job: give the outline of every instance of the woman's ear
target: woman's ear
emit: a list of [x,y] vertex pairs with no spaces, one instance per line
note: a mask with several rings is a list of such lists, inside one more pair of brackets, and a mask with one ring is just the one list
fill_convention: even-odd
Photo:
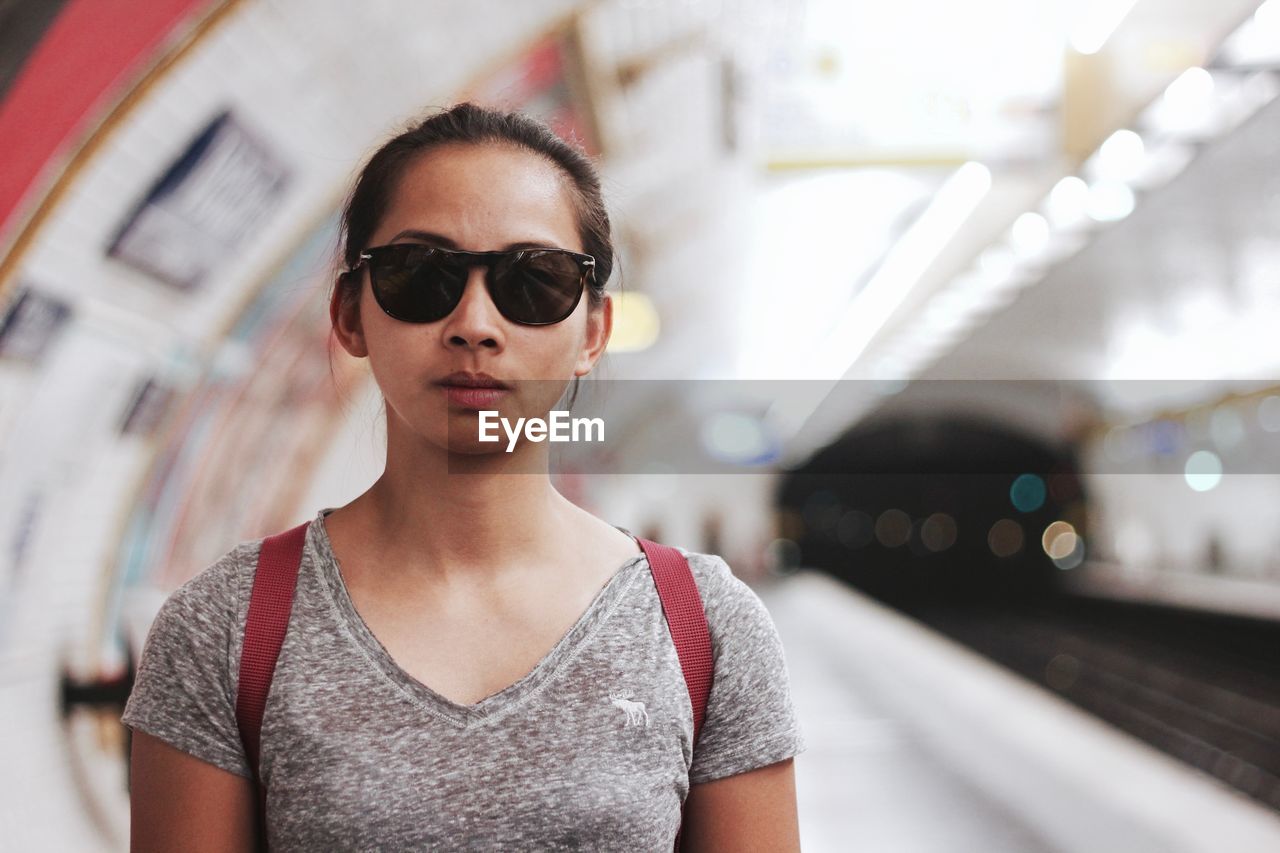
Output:
[[330,307],[331,324],[343,348],[351,355],[358,358],[368,356],[368,349],[365,342],[361,323],[359,299],[348,299],[344,298],[347,291],[345,279],[351,273],[340,274],[332,295]]
[[575,377],[589,374],[605,350],[611,336],[612,324],[612,302],[610,294],[604,294],[600,308],[588,311],[586,334],[584,344],[574,371]]

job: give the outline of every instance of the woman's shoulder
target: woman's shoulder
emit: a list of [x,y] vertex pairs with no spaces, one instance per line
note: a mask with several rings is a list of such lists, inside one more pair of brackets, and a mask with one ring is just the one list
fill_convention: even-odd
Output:
[[167,594],[158,614],[187,625],[199,624],[211,629],[215,621],[224,624],[235,621],[236,614],[245,611],[263,539],[241,540]]
[[217,669],[217,680],[224,681],[232,674],[234,655],[247,618],[248,600],[263,539],[241,540],[172,590],[157,597],[160,603],[151,610],[141,649],[142,667],[158,668],[157,662],[165,662],[161,669],[179,670],[193,666],[208,668],[210,678]]
[[714,639],[717,635],[731,631],[738,633],[750,633],[763,627],[773,630],[772,619],[764,603],[755,589],[735,573],[726,560],[718,554],[699,552],[676,546],[687,561],[699,591],[707,621]]
[[694,551],[680,546],[672,546],[684,556],[700,589],[717,587],[724,584],[730,579],[738,580],[725,560],[717,554]]
[[152,620],[139,656],[135,678],[120,721],[128,727],[145,731],[197,757],[244,777],[251,775],[240,743],[234,708],[238,673],[238,643],[247,609],[246,601],[262,540],[240,541],[169,593]]
[[688,561],[701,595],[711,640],[714,665],[704,722],[689,772],[690,783],[697,784],[758,768],[796,755],[806,749],[792,698],[786,653],[773,618],[756,589],[734,573],[728,562],[721,555],[679,549]]
[[721,555],[690,550],[680,546],[672,546],[684,556],[699,588],[702,592],[730,593],[753,592],[750,586],[737,575]]

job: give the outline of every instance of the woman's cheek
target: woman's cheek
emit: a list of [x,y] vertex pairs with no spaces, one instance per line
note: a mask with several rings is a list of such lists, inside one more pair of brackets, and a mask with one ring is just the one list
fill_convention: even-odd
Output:
[[[373,375],[384,397],[406,419],[422,417],[432,409],[438,409],[443,398],[436,390],[429,382],[429,368],[423,365],[422,355],[415,356],[405,348],[384,339],[380,339],[370,345],[370,359]],[[429,424],[418,425],[423,428]]]

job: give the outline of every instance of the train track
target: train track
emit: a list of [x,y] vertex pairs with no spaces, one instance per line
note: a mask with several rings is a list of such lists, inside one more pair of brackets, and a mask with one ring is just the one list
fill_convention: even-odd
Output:
[[1063,597],[1035,604],[967,607],[933,604],[901,607],[907,614],[1051,690],[1089,712],[1280,812],[1280,624],[1131,604]]

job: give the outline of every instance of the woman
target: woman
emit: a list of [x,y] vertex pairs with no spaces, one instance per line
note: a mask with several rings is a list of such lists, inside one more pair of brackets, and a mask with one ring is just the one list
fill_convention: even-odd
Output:
[[[477,408],[546,415],[570,378],[588,374],[604,352],[611,330],[611,301],[604,291],[613,261],[609,221],[591,161],[533,118],[462,104],[428,118],[385,144],[364,167],[343,213],[345,265],[330,302],[334,334],[346,351],[368,361],[386,402],[387,461],[378,482],[345,507],[321,509],[309,528],[289,625],[262,723],[261,771],[268,794],[268,833],[272,851],[369,848],[670,850],[679,826],[685,850],[799,850],[792,757],[803,750],[779,637],[760,599],[715,555],[685,551],[705,608],[716,668],[695,752],[689,695],[644,555],[632,535],[593,516],[556,493],[547,474],[547,442],[481,444],[475,430]],[[241,543],[168,597],[149,633],[123,720],[132,730],[133,849],[250,850],[254,843],[254,787],[237,730],[234,704],[248,599],[261,540]],[[546,290],[486,289],[486,276],[528,262]],[[464,285],[457,304],[419,297],[450,273]],[[551,251],[516,255],[454,255],[449,252],[513,252],[525,246]]]

